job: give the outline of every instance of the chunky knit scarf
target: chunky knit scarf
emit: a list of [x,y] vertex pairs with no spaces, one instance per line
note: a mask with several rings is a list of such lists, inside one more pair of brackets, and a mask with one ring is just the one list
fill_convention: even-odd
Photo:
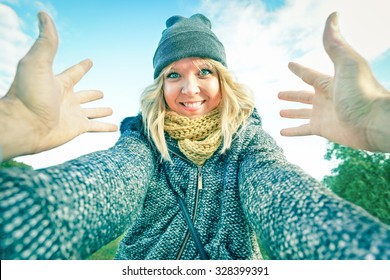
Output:
[[207,114],[195,119],[188,118],[171,111],[167,112],[165,116],[165,122],[164,129],[172,138],[178,141],[178,144],[181,151],[186,157],[198,166],[203,165],[206,160],[211,157],[218,148],[221,143],[221,136],[220,113],[218,109],[215,109]]

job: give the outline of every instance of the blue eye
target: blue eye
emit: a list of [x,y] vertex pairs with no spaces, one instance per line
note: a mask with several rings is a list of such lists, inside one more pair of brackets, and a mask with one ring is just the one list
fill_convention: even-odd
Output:
[[179,74],[175,72],[170,72],[172,73],[168,73],[166,77],[170,79],[173,79],[178,78],[181,76]]
[[209,75],[213,73],[210,69],[201,69],[200,74],[201,76],[205,76]]

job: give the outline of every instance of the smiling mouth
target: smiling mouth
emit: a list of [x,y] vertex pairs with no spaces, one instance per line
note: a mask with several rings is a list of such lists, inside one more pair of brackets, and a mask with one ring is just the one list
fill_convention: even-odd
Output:
[[201,106],[205,101],[200,101],[196,102],[181,102],[179,103],[188,108],[197,108]]

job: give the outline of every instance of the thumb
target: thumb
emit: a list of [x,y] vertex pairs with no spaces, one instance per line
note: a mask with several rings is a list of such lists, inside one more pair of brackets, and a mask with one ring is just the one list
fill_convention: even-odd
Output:
[[341,53],[346,51],[341,50],[346,43],[342,37],[340,33],[340,32],[338,24],[338,16],[337,12],[332,12],[334,13],[330,14],[326,21],[325,27],[323,35],[323,44],[326,51],[329,56],[335,64],[342,54]]
[[332,12],[327,19],[323,35],[323,44],[326,51],[328,55],[335,65],[336,67],[344,63],[353,61],[357,62],[359,60],[364,60],[344,39],[340,32],[338,21],[338,12]]
[[58,45],[58,37],[56,29],[54,24],[51,18],[47,13],[43,12],[38,12],[39,26],[39,36],[29,51],[26,55],[26,58],[39,62],[39,65],[47,66],[51,68],[57,51]]

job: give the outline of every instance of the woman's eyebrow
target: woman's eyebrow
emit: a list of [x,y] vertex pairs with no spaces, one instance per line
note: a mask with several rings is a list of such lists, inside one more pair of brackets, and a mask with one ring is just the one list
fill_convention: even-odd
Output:
[[173,65],[172,68],[171,66],[168,70],[167,68],[167,73],[174,72],[172,71],[177,71]]
[[212,69],[214,67],[210,64],[206,63],[203,63],[199,64],[195,64],[195,65],[198,69],[199,70],[206,69],[204,68],[208,69]]

